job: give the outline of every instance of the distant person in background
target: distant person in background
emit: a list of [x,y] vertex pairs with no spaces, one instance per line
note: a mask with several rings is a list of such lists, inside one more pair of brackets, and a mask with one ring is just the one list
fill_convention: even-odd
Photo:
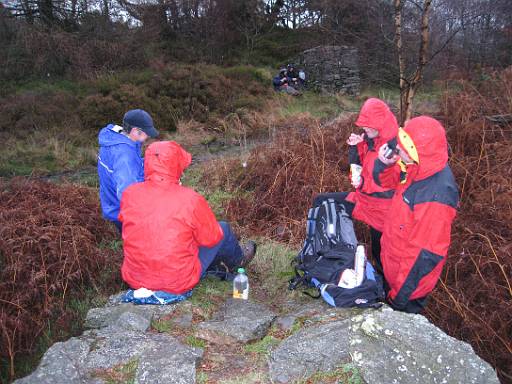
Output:
[[102,212],[105,219],[113,222],[120,233],[122,229],[121,224],[118,219],[121,197],[125,189],[132,184],[144,180],[143,160],[141,156],[141,146],[149,137],[153,138],[158,136],[158,132],[155,128],[151,117],[145,110],[135,109],[127,112],[124,116],[122,126],[109,124],[100,131],[98,139],[100,147],[97,166],[99,179],[99,190]]
[[282,90],[282,87],[288,84],[288,79],[286,75],[286,68],[281,68],[279,72],[273,79],[273,85],[275,90],[278,91]]
[[293,96],[297,96],[301,93],[294,88],[294,87],[289,84],[289,79],[287,75],[287,70],[286,68],[282,68],[278,74],[273,78],[273,85],[275,90],[279,92],[284,92]]
[[306,74],[304,69],[300,69],[299,72],[299,80],[300,88],[305,88],[306,84]]
[[252,259],[256,252],[256,244],[249,240],[242,249],[228,223],[217,221],[205,198],[190,188],[181,185],[180,181],[183,171],[191,164],[191,155],[175,142],[171,141],[154,142],[146,149],[144,163],[145,181],[128,187],[123,196],[119,218],[123,225],[122,235],[123,239],[124,259],[122,267],[122,278],[135,290],[144,289],[176,295],[187,294],[198,283],[200,279],[210,273],[222,277],[234,272],[239,267],[245,267]]
[[293,64],[288,64],[287,67],[287,71],[288,83],[293,86],[298,88],[300,79],[299,77],[299,73],[296,70]]

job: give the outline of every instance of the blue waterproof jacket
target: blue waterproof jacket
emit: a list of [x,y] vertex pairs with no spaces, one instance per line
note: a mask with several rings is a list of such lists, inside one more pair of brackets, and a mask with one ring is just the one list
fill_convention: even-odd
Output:
[[281,78],[279,74],[273,78],[273,85],[275,90],[279,90],[280,86],[284,84],[281,82]]
[[143,160],[141,156],[141,144],[132,140],[126,136],[120,133],[121,127],[113,124],[109,124],[100,131],[98,139],[100,147],[97,166],[99,179],[99,191],[103,217],[108,220],[117,222],[119,213],[121,197],[124,190],[133,183],[144,181],[144,177]]

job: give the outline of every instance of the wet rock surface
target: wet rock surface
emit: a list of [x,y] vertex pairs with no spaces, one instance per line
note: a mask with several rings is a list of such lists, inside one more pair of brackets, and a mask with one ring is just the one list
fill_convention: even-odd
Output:
[[[252,301],[228,299],[213,314],[210,320],[198,320],[193,315],[193,307],[190,302],[167,306],[139,306],[121,303],[114,296],[105,307],[92,309],[87,316],[88,329],[80,336],[53,345],[44,355],[37,369],[30,375],[15,382],[19,384],[111,383],[104,372],[129,371],[131,383],[195,383],[199,367],[218,367],[208,376],[202,372],[201,383],[223,379],[228,373],[225,366],[237,373],[235,382],[284,383],[300,382],[319,372],[329,372],[349,366],[362,382],[382,384],[399,383],[499,383],[496,374],[488,364],[477,356],[469,345],[448,336],[422,316],[396,312],[385,306],[378,310],[342,309],[331,308],[319,300],[300,303],[293,301],[282,303],[278,316],[266,306]],[[168,331],[157,333],[151,329],[151,322],[159,319],[169,324]],[[189,343],[184,335],[192,338]]]
[[276,315],[266,307],[260,304],[254,302],[234,299],[228,299],[224,305],[214,316],[212,320],[198,324],[197,337],[204,339],[216,344],[231,344],[239,342],[246,343],[264,338]]
[[276,383],[289,383],[299,379],[306,378],[318,371],[329,371],[334,369],[340,364],[350,359],[348,351],[349,341],[349,335],[346,330],[350,324],[349,320],[335,321],[318,326],[302,329],[282,342],[271,355],[269,361],[270,376]]
[[180,384],[195,383],[196,367],[201,360],[203,352],[201,348],[193,348],[182,344],[175,338],[167,334],[147,332],[150,327],[151,321],[173,313],[177,306],[137,306],[113,301],[103,308],[92,308],[87,315],[86,324],[89,329],[79,337],[72,338],[65,342],[55,344],[47,351],[35,372],[25,378],[15,381],[20,384],[45,383],[103,383],[102,373],[130,364],[134,366],[133,383],[173,383]]
[[433,325],[424,316],[407,314],[394,311],[388,307],[384,307],[379,310],[365,310],[341,320],[334,318],[333,322],[324,319],[305,327],[282,342],[271,354],[269,360],[269,369],[272,380],[279,383],[287,383],[306,378],[318,371],[328,371],[348,363],[357,367],[362,379],[368,383],[386,384],[395,383],[500,383],[490,365],[476,355],[470,345],[450,337]]
[[490,365],[477,356],[470,345],[447,335],[421,315],[413,315],[395,311],[385,307],[382,311],[368,312],[352,318],[352,325],[350,329],[350,350],[353,361],[360,369],[363,379],[369,383],[464,383],[499,383],[495,373]]

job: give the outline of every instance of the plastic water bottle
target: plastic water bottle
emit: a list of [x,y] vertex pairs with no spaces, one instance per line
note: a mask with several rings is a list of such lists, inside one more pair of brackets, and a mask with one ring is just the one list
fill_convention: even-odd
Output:
[[233,279],[233,298],[247,300],[249,292],[249,283],[247,275],[245,273],[245,268],[239,268],[237,272],[238,272],[237,276]]
[[354,268],[356,276],[356,286],[357,286],[361,285],[364,279],[365,274],[366,258],[365,247],[362,245],[358,245],[356,250]]
[[362,180],[361,181],[362,166],[357,164],[350,164],[351,174],[351,182],[353,186],[359,186]]

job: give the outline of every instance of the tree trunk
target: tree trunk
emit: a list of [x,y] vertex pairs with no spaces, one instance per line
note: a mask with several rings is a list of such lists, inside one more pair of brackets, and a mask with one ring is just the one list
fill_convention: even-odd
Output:
[[41,18],[45,24],[49,27],[50,27],[54,25],[54,5],[52,0],[42,0],[38,1],[38,7]]
[[417,68],[411,81],[409,82],[406,97],[405,111],[404,118],[404,122],[408,120],[412,117],[412,104],[414,97],[422,79],[425,66],[426,66],[429,40],[429,13],[432,1],[433,0],[425,0],[422,14],[421,31],[421,38]]
[[403,53],[403,46],[401,33],[402,23],[402,11],[404,3],[403,0],[394,0],[394,4],[395,12],[394,16],[395,28],[395,44],[397,52],[398,57],[399,71],[399,78],[400,100],[400,109],[399,123],[401,124],[404,120],[404,104],[406,99],[405,94],[406,85],[405,72],[405,59]]
[[421,38],[419,50],[418,61],[415,72],[411,76],[407,77],[405,73],[405,59],[403,49],[401,32],[402,14],[404,0],[395,0],[395,44],[398,55],[400,78],[400,117],[399,122],[402,125],[412,117],[412,109],[414,97],[422,79],[425,66],[426,66],[429,41],[429,16],[432,0],[425,0],[423,4],[421,24]]

